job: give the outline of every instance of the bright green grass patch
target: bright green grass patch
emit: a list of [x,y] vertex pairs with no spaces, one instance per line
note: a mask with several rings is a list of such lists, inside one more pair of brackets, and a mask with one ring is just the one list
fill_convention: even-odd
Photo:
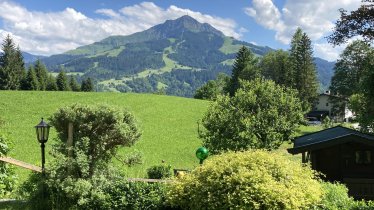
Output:
[[[49,118],[57,109],[74,103],[93,104],[107,104],[121,108],[126,108],[135,115],[142,132],[142,137],[133,148],[120,150],[119,154],[124,155],[128,152],[135,149],[143,153],[144,160],[144,164],[133,168],[122,167],[125,172],[130,176],[134,176],[143,177],[147,168],[153,165],[160,164],[163,159],[174,168],[192,168],[199,164],[194,154],[197,147],[201,146],[201,142],[197,136],[197,121],[202,118],[203,114],[206,110],[208,105],[207,101],[168,96],[164,96],[148,94],[93,93],[55,92],[50,92],[0,91],[0,107],[1,119],[6,122],[0,132],[8,135],[13,142],[13,148],[10,154],[11,157],[36,165],[40,165],[41,160],[40,155],[40,147],[36,139],[34,126],[39,123],[41,117]],[[48,153],[50,150],[56,136],[54,129],[51,129],[51,140],[47,141],[46,148],[47,153],[46,160],[48,168],[48,162],[51,158]],[[23,182],[29,171],[17,168],[17,173]],[[121,165],[117,161],[116,165]]]
[[219,50],[224,53],[227,54],[237,53],[242,46],[240,45],[233,45],[233,39],[229,37],[225,37],[224,40],[224,42],[222,46]]

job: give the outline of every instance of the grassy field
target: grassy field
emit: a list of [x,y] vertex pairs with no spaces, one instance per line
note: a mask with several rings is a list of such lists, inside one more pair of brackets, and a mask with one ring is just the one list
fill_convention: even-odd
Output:
[[[208,105],[206,101],[176,97],[147,94],[94,93],[52,92],[42,92],[0,91],[0,117],[4,122],[2,127],[0,133],[4,133],[10,137],[13,143],[12,148],[11,157],[36,165],[40,165],[40,147],[36,139],[34,126],[39,123],[41,117],[47,118],[57,111],[58,108],[76,103],[91,104],[108,104],[113,106],[130,110],[135,116],[142,131],[142,137],[133,148],[120,149],[119,154],[124,155],[133,150],[137,150],[143,153],[144,160],[144,164],[132,168],[122,167],[125,172],[130,176],[135,177],[143,177],[147,168],[156,164],[160,164],[163,159],[174,168],[191,168],[197,165],[198,161],[195,157],[195,150],[201,145],[201,141],[197,138],[197,122],[203,115]],[[17,174],[19,174],[21,181],[25,179],[29,172],[23,169],[17,169]],[[51,139],[46,146],[46,150],[49,151],[56,135],[52,128],[51,135]],[[46,158],[47,164],[51,157],[47,154]],[[120,165],[117,161],[115,164]]]

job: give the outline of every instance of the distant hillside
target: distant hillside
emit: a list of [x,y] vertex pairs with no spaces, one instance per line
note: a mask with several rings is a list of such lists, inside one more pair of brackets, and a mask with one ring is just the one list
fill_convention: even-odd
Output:
[[[94,77],[98,83],[97,89],[103,91],[138,92],[165,92],[165,94],[191,97],[196,89],[208,81],[216,78],[217,74],[221,72],[231,75],[231,70],[234,59],[239,48],[244,44],[260,57],[273,49],[266,47],[258,46],[229,37],[206,23],[200,23],[188,15],[174,20],[168,20],[147,30],[126,36],[112,36],[98,42],[75,49],[62,54],[50,56],[41,60],[47,65],[49,70],[58,71],[62,68],[69,72],[79,72],[84,73],[83,77]],[[321,81],[327,81],[331,78],[322,78]],[[323,63],[323,59],[319,59],[319,63]],[[324,72],[330,71],[325,68]],[[319,74],[322,76],[327,74]]]
[[31,63],[36,61],[37,59],[41,59],[46,58],[46,56],[36,55],[31,54],[26,52],[22,52],[22,55],[25,63]]

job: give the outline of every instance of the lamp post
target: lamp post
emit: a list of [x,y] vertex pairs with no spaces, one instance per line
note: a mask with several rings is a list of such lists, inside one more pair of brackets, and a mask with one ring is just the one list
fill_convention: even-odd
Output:
[[200,164],[204,163],[203,162],[209,155],[208,149],[205,148],[205,147],[201,147],[197,149],[196,152],[196,157],[200,160]]
[[42,172],[44,175],[45,171],[44,165],[45,163],[45,144],[48,140],[49,132],[51,126],[50,126],[45,122],[44,122],[43,118],[42,118],[40,123],[34,127],[36,128],[37,139],[41,145],[42,161]]

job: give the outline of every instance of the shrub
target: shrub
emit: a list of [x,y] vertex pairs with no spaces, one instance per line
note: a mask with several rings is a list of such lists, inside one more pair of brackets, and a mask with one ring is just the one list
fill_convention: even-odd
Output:
[[148,178],[153,179],[161,179],[170,178],[172,175],[171,167],[169,164],[168,166],[164,165],[156,165],[158,166],[153,166],[147,169],[147,172]]
[[348,196],[348,190],[346,186],[342,184],[336,183],[322,182],[321,185],[324,192],[324,195],[321,202],[318,206],[318,209],[339,210],[348,210],[352,208],[354,204],[354,202],[353,198]]
[[201,166],[197,168],[190,173],[176,180],[171,186],[167,193],[167,201],[171,206],[186,209],[306,209],[321,201],[323,193],[316,173],[308,167],[299,165],[299,163],[290,161],[284,155],[258,150],[253,151],[239,152],[230,152],[220,155],[211,157]]
[[[16,175],[15,175],[13,167],[9,164],[6,163],[2,161],[0,161],[0,197],[7,197],[13,190],[15,186],[17,179]],[[1,135],[0,136],[0,156],[6,156],[10,150],[9,145],[8,147],[9,142],[5,136]]]

